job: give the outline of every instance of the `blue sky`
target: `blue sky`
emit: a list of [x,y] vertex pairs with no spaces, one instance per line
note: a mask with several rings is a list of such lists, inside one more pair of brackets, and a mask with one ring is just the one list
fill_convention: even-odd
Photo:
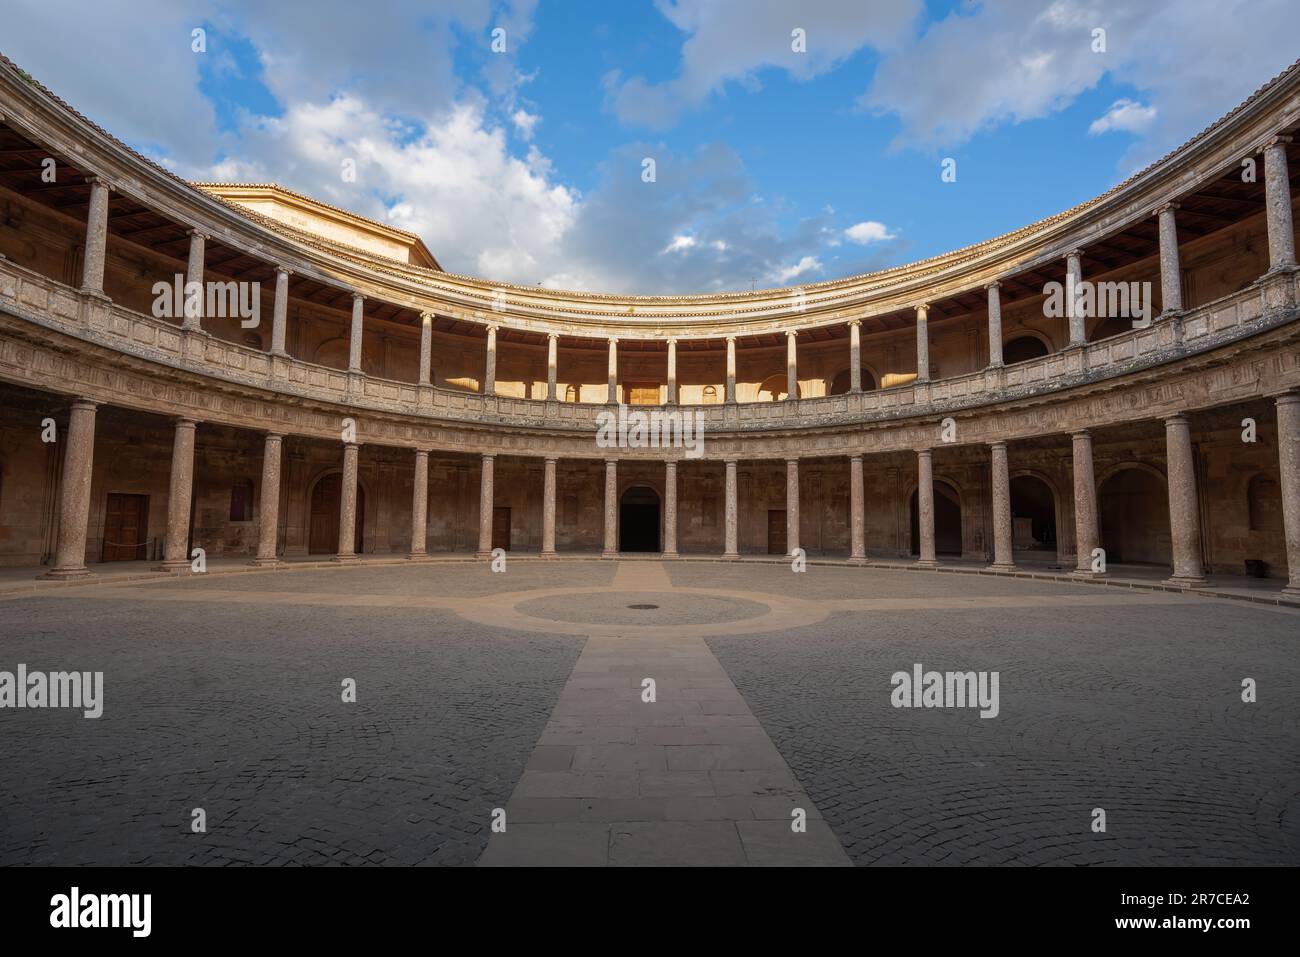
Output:
[[[997,0],[979,3],[912,0],[480,0],[260,3],[255,0],[106,0],[94,5],[46,0],[9,0],[2,51],[113,133],[190,179],[273,181],[419,233],[448,270],[526,284],[648,294],[731,290],[819,281],[913,261],[1006,232],[1096,195],[1199,131],[1295,59],[1300,4],[1269,0]],[[956,182],[940,179],[945,157],[956,161]],[[644,159],[656,161],[655,182],[642,182]],[[490,49],[497,28],[505,30],[505,53]],[[192,30],[202,28],[207,48],[192,50]],[[792,50],[793,30],[804,30],[805,50]],[[1094,50],[1097,28],[1105,30],[1105,51]]]

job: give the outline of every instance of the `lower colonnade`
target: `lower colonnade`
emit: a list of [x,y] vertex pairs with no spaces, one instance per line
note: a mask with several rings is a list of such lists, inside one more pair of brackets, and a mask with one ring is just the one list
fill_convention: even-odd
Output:
[[[285,486],[284,447],[300,438],[273,431],[261,434],[257,487],[233,484],[231,512],[254,532],[243,543],[250,564],[273,568],[289,555],[322,551],[321,534],[333,533],[332,561],[355,562],[360,551],[404,553],[411,562],[431,559],[430,528],[438,522],[456,524],[462,534],[440,537],[435,550],[470,552],[486,559],[497,549],[531,551],[548,558],[598,549],[604,559],[635,551],[677,559],[684,551],[734,560],[747,553],[830,555],[863,565],[873,557],[912,557],[920,568],[937,568],[947,555],[986,560],[993,571],[1014,572],[1024,557],[1047,562],[1080,578],[1104,577],[1109,561],[1165,562],[1170,586],[1203,587],[1213,556],[1207,562],[1205,524],[1229,520],[1235,504],[1205,498],[1205,475],[1254,473],[1249,480],[1216,484],[1244,492],[1247,532],[1265,532],[1275,541],[1254,548],[1286,567],[1286,597],[1300,599],[1300,391],[1291,390],[1249,407],[1176,414],[1119,431],[1081,429],[1037,439],[966,444],[940,442],[905,453],[789,456],[777,459],[618,456],[610,452],[584,459],[389,447],[346,440],[333,450],[316,438],[313,467],[296,469],[297,490]],[[97,423],[102,406],[84,397],[69,403],[58,477],[51,567],[41,577],[62,580],[87,577],[93,489],[102,496],[113,482],[96,480]],[[171,449],[158,571],[190,573],[192,548],[216,545],[218,554],[240,554],[221,534],[210,544],[195,519],[195,460],[204,435],[194,418],[157,419],[170,425]],[[1253,442],[1236,435],[1242,410],[1275,417]],[[460,495],[447,494],[448,481],[431,481],[430,462],[452,456]],[[374,465],[369,514],[361,478],[363,453],[383,455]],[[308,516],[290,542],[280,509],[288,503]],[[98,519],[100,553],[140,544],[111,540],[106,513]],[[398,530],[403,510],[391,491],[409,483],[409,537]],[[1094,443],[1099,434],[1107,446],[1104,474],[1098,473]],[[1164,484],[1166,517],[1159,514],[1159,485]],[[477,470],[478,509],[473,517],[472,492]],[[498,482],[499,464],[508,466],[504,487]],[[1027,490],[1013,506],[1017,482]]]

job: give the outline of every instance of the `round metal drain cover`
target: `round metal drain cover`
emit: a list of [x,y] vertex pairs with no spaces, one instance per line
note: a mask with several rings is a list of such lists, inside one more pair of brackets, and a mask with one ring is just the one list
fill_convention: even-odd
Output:
[[642,610],[648,610],[657,609],[660,607],[655,604],[632,604],[627,606],[629,609]]

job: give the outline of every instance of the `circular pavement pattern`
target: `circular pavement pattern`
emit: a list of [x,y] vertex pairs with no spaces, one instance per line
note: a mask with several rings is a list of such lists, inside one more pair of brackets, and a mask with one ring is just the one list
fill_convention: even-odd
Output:
[[535,618],[572,623],[606,625],[701,625],[741,621],[767,615],[771,610],[769,606],[755,601],[712,595],[691,594],[686,601],[680,593],[650,592],[599,591],[587,594],[555,596],[522,601],[514,606],[518,613]]

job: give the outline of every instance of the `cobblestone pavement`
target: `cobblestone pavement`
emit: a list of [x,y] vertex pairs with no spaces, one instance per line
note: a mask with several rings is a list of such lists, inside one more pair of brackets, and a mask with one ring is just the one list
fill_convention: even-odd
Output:
[[[77,599],[72,589],[55,599],[29,599],[0,604],[0,669],[103,670],[105,713],[96,721],[66,710],[4,710],[0,744],[0,864],[470,864],[486,845],[491,810],[507,801],[582,646],[580,638],[488,631],[445,612],[186,602],[150,603],[138,587],[135,600]],[[207,814],[207,833],[190,833],[191,811],[200,806]],[[341,703],[343,678],[357,680],[357,703]],[[342,585],[346,572],[323,573],[324,588]],[[151,589],[187,588],[187,583],[163,583]]]
[[[714,651],[856,864],[1299,864],[1300,854],[1300,668],[1300,617],[1290,612],[1188,598],[1180,603],[1073,614],[1047,609],[837,613],[819,625],[782,633],[708,638]],[[1000,714],[983,720],[975,710],[891,707],[891,675],[920,663],[929,671],[1000,671]],[[1240,685],[1247,676],[1258,681],[1259,702],[1243,704]],[[1095,807],[1106,811],[1106,832],[1091,831]]]
[[[781,564],[517,562],[499,577],[479,563],[324,569],[71,588],[0,602],[0,670],[103,670],[106,713],[97,721],[66,710],[0,710],[0,863],[817,863],[1010,863],[1300,863],[1300,612],[1189,596],[973,576],[815,566],[798,576]],[[983,721],[975,711],[890,707],[890,675],[920,662],[929,671],[999,671],[1000,715]],[[643,672],[661,675],[662,710],[649,718],[635,699]],[[792,846],[786,837],[792,805],[806,807],[812,841]],[[491,809],[508,806],[512,841],[488,837]],[[1259,703],[1241,703],[1242,678],[1259,681]],[[341,703],[341,679],[357,679],[358,703]],[[207,811],[207,833],[190,833],[191,809]],[[1091,832],[1093,808],[1106,809],[1106,833]]]

